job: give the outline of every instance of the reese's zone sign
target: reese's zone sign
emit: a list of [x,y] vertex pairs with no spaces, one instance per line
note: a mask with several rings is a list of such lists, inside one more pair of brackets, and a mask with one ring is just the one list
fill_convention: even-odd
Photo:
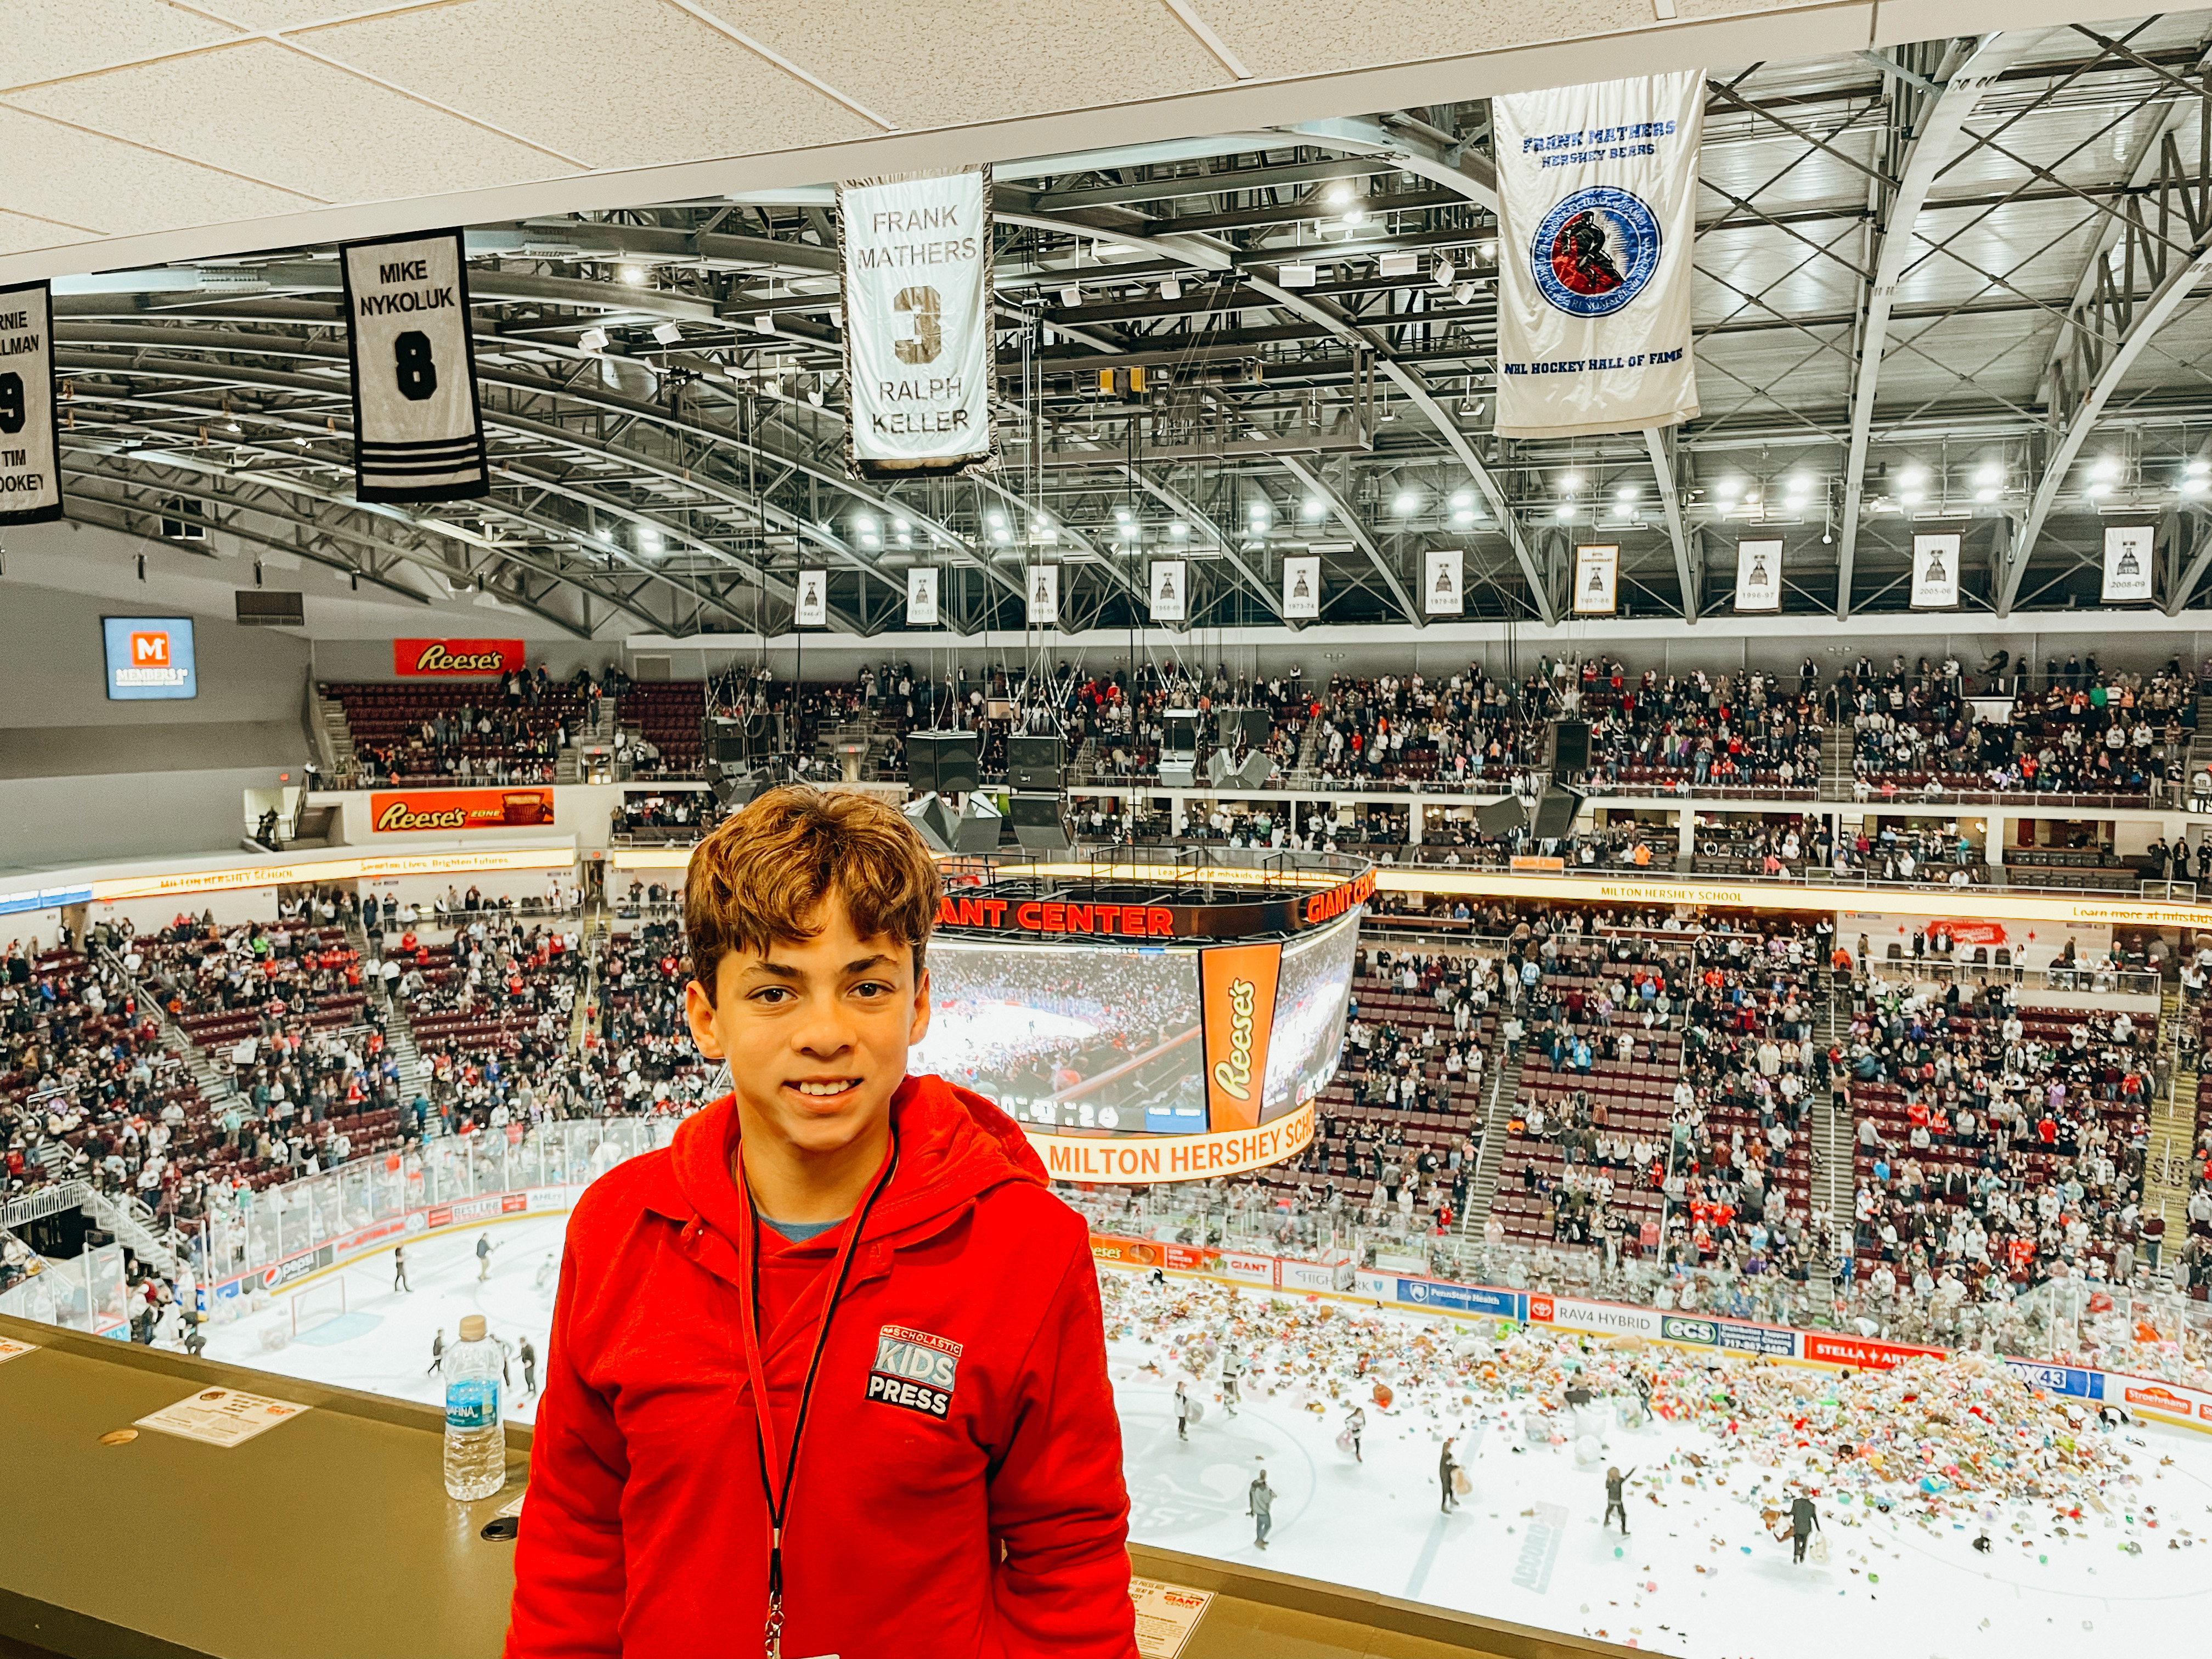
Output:
[[555,822],[552,789],[495,789],[412,790],[374,793],[371,797],[372,828],[377,833],[440,831],[455,833],[477,830],[547,828]]

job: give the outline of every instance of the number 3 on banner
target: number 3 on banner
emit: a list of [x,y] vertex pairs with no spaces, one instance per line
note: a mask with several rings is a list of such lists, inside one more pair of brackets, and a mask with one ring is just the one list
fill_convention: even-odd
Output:
[[20,432],[27,422],[27,408],[24,386],[20,374],[14,373],[0,374],[0,433],[13,434]]
[[394,340],[397,388],[407,401],[424,401],[434,395],[438,386],[438,378],[429,337],[422,331],[409,331],[399,333]]
[[942,349],[941,300],[939,292],[933,287],[914,287],[902,289],[893,300],[894,309],[913,314],[916,337],[895,342],[895,353],[901,363],[922,364],[936,361]]

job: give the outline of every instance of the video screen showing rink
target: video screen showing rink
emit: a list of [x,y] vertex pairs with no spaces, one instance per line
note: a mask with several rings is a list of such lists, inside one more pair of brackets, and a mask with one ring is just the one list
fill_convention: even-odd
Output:
[[[933,941],[929,960],[933,1004],[930,1030],[915,1053],[914,1065],[988,1096],[1018,1120],[1032,1125],[1128,1133],[1198,1133],[1209,1128],[1201,1038],[1200,949],[1188,946],[980,941],[945,935]],[[1357,914],[1283,946],[1257,1121],[1270,1122],[1317,1093],[1333,1074],[1345,1027],[1358,920]]]

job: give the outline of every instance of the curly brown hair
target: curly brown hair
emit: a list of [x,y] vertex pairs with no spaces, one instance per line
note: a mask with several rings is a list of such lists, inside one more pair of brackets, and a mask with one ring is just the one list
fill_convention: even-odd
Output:
[[917,979],[942,895],[938,868],[917,831],[893,805],[865,791],[791,784],[769,791],[722,822],[693,851],[686,878],[683,915],[692,974],[712,1003],[720,961],[734,950],[764,954],[777,942],[795,943],[819,934],[823,906],[832,890],[842,901],[856,933],[866,939],[889,936],[911,947]]

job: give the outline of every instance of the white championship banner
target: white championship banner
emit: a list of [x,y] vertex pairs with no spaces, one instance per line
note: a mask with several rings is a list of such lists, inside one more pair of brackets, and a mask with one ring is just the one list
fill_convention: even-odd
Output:
[[489,494],[489,466],[476,380],[462,233],[453,230],[347,245],[340,251],[354,393],[356,495],[363,501],[419,502],[478,497]]
[[1559,437],[1668,426],[1694,418],[1698,409],[1691,332],[1692,270],[1705,84],[1701,71],[1683,72],[1497,97],[1492,104],[1500,216],[1497,434],[1501,437]]
[[939,623],[939,572],[934,567],[912,567],[908,573],[907,620],[909,625],[933,626]]
[[1735,609],[1739,612],[1778,612],[1782,607],[1781,581],[1784,545],[1781,538],[1746,539],[1738,543]]
[[1915,534],[1912,544],[1911,606],[1915,609],[1954,609],[1959,603],[1960,536],[1956,532]]
[[2104,535],[2102,603],[2147,602],[2154,598],[2154,527],[2149,525],[2107,526]]
[[1028,568],[1025,576],[1025,618],[1028,624],[1034,626],[1054,626],[1059,622],[1059,567],[1055,565],[1040,565]]
[[51,297],[47,283],[40,282],[0,289],[0,525],[20,525],[57,520],[64,516],[53,366]]
[[994,376],[990,172],[987,167],[937,175],[908,174],[839,184],[837,194],[848,390],[848,463],[862,477],[952,476],[995,466],[996,447],[990,400]]
[[827,599],[827,569],[802,568],[797,574],[797,588],[794,599],[794,625],[798,627],[826,627],[829,622]]
[[1619,544],[1577,545],[1575,556],[1572,611],[1578,615],[1612,615],[1616,611],[1618,601]]
[[1424,561],[1423,599],[1425,615],[1458,615],[1462,613],[1463,553],[1461,550],[1426,550]]
[[1321,560],[1318,556],[1286,556],[1283,562],[1283,616],[1285,620],[1312,620],[1319,617],[1322,590]]
[[1150,619],[1156,623],[1180,622],[1188,619],[1188,564],[1187,561],[1153,561],[1150,566]]

